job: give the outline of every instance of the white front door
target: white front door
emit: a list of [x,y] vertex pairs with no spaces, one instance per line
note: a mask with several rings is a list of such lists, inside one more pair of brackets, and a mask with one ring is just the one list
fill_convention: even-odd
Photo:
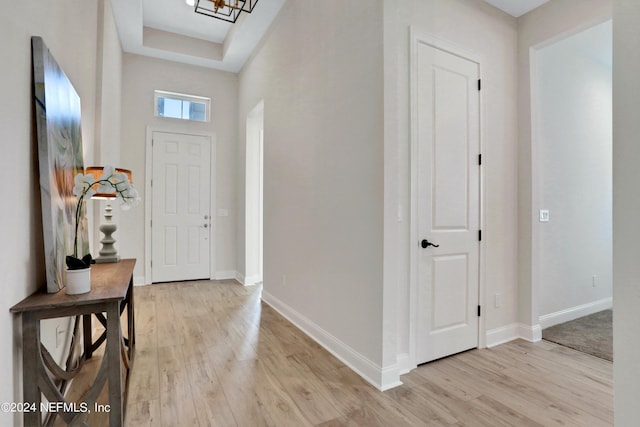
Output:
[[210,266],[211,212],[210,208],[211,158],[211,138],[204,136],[158,132],[153,132],[152,151],[153,155],[152,208],[152,282],[161,282],[202,279],[210,279]]
[[479,126],[479,64],[418,40],[414,46],[414,112],[417,152],[417,180],[415,202],[417,206],[417,236],[412,236],[418,248],[417,295],[418,299],[417,324],[416,363],[423,363],[473,348],[478,347],[479,249],[480,149]]

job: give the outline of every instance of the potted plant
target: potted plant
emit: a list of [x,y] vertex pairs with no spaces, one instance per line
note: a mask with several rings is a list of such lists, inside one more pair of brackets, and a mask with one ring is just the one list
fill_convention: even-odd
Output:
[[73,254],[66,257],[67,273],[66,293],[72,295],[85,293],[90,291],[90,266],[93,261],[90,253],[80,257],[78,245],[78,230],[85,201],[97,193],[115,194],[116,198],[121,201],[123,209],[127,209],[138,204],[140,200],[139,195],[124,173],[119,173],[111,166],[105,166],[102,175],[96,180],[93,174],[78,173],[74,178],[74,186],[73,193],[78,199],[76,206]]

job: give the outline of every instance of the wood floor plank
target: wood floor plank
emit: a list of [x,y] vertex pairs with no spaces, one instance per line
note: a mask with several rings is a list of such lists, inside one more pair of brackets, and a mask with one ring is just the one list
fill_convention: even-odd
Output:
[[338,417],[342,415],[317,385],[317,381],[303,375],[287,358],[274,356],[262,357],[260,359],[264,368],[271,377],[276,379],[281,385],[285,393],[289,395],[295,404],[309,422],[314,425],[319,424]]
[[270,421],[270,425],[286,427],[312,427],[311,423],[298,407],[275,376],[266,369],[262,360],[256,360],[254,372],[255,378],[254,391],[259,400],[263,413]]
[[235,355],[232,349],[222,347],[213,349],[214,369],[237,425],[240,426],[256,426],[260,427],[270,425],[267,421],[261,407],[261,403],[258,398],[255,391],[255,371],[256,360],[235,360]]
[[160,383],[158,353],[157,347],[151,347],[139,345],[136,352],[135,361],[135,369],[131,369],[130,378],[128,403],[140,403],[152,401],[157,402],[160,398]]
[[160,400],[153,400],[149,401],[128,402],[125,425],[139,427],[158,427],[163,426],[160,417]]
[[457,422],[457,418],[446,406],[415,388],[407,385],[404,385],[390,390],[385,393],[420,419],[429,421],[429,425],[440,426],[447,426]]
[[236,427],[236,422],[220,383],[211,364],[201,363],[190,365],[188,370],[194,404],[200,427]]
[[[185,426],[259,427],[263,426],[380,427],[430,426],[439,427],[568,427],[613,426],[613,384],[611,363],[548,342],[532,343],[518,340],[489,349],[474,350],[426,364],[401,377],[404,384],[383,393],[377,390],[260,300],[260,286],[244,287],[232,281],[197,281],[136,287],[136,355],[130,379],[126,425],[131,427],[148,426],[178,427]],[[90,425],[107,425],[107,414],[100,414]],[[102,354],[100,349],[88,367],[97,366]],[[87,381],[83,380],[76,384],[82,389]],[[84,372],[82,378],[93,378]]]

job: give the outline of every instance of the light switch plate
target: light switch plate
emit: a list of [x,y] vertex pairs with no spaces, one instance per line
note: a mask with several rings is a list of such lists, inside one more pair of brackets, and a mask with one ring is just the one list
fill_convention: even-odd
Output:
[[549,210],[545,209],[540,209],[539,212],[539,221],[542,222],[549,222],[550,215]]

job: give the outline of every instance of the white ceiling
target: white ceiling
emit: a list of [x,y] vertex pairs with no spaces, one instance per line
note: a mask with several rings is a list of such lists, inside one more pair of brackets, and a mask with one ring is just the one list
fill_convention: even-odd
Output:
[[187,5],[184,0],[112,0],[114,16],[124,51],[184,63],[234,72],[238,72],[262,38],[277,15],[286,0],[259,0],[251,14],[242,12],[235,24],[202,15],[194,12],[193,7]]
[[483,0],[488,3],[498,8],[515,17],[519,17],[549,1],[550,0]]
[[149,27],[202,39],[218,43],[222,43],[233,24],[211,18],[201,14],[195,13],[192,6],[188,6],[184,0],[143,0],[143,25]]
[[[235,24],[195,13],[192,6],[188,6],[184,0],[112,0],[114,15],[124,50],[127,52],[238,73],[264,35],[282,7],[286,0],[259,0],[251,14],[243,13]],[[521,15],[545,3],[550,0],[483,0],[516,17]]]

